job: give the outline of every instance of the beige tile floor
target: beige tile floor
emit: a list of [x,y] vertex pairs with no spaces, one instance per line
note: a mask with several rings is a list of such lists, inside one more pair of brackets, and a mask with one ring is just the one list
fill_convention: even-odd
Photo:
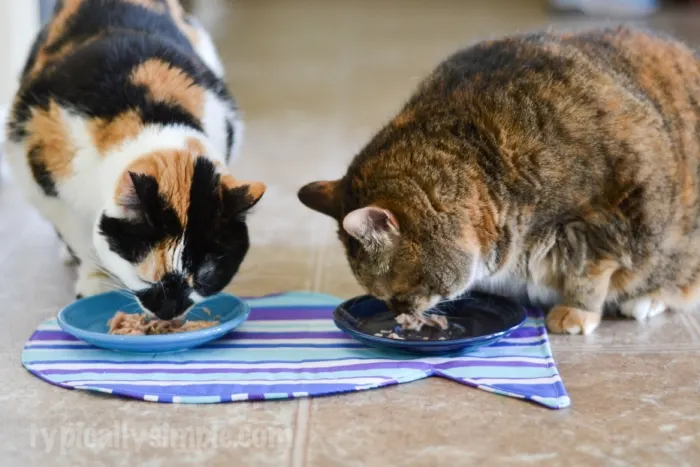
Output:
[[[71,300],[74,272],[59,263],[52,229],[21,201],[4,167],[0,198],[0,295],[3,319],[0,343],[0,465],[116,465],[171,466],[195,463],[202,465],[343,466],[384,465],[700,465],[700,315],[667,314],[645,324],[626,321],[606,322],[594,337],[554,337],[554,353],[574,404],[571,409],[556,412],[434,379],[376,391],[321,399],[205,406],[171,406],[95,396],[51,387],[23,371],[18,358],[23,344],[38,323]],[[270,188],[252,221],[253,249],[231,289],[236,293],[255,294],[298,289],[321,291],[344,297],[360,292],[349,272],[330,223],[300,206],[294,191],[305,181],[339,175],[353,154],[405,99],[419,78],[446,54],[479,38],[551,25],[564,28],[581,21],[549,17],[539,1],[521,0],[397,0],[351,1],[296,0],[190,1],[219,44],[233,90],[247,114],[247,140],[237,171],[246,177],[265,179]],[[652,24],[700,43],[700,19],[695,11],[657,17]],[[205,431],[195,450],[137,444],[163,432],[185,434],[193,428]],[[100,432],[115,436],[105,447],[74,440],[72,435]],[[215,447],[206,442],[214,431],[233,442]],[[125,429],[131,436],[115,437]]]

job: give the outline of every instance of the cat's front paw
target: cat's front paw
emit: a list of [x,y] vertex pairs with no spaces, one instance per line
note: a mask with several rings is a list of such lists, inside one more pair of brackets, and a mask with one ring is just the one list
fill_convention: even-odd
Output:
[[647,297],[642,297],[624,302],[620,306],[620,313],[624,316],[642,321],[667,311],[666,305],[658,300]]
[[547,316],[546,321],[548,330],[553,333],[570,334],[589,334],[595,330],[601,322],[602,313],[593,312],[560,305],[553,308]]
[[81,268],[78,275],[78,279],[75,286],[76,297],[86,297],[99,294],[114,289],[111,284],[111,280],[107,275],[100,271],[92,270],[86,271]]

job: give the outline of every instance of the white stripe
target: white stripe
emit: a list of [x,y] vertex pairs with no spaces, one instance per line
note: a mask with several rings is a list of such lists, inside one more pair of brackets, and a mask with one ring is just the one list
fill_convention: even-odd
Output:
[[[91,387],[89,389],[94,391],[99,392],[110,394],[112,394],[112,389],[103,388],[97,387]],[[80,389],[82,389],[77,386],[75,387]],[[87,389],[89,388],[81,388],[83,389]]]
[[[330,368],[340,366],[373,364],[394,362],[394,360],[386,359],[348,359],[346,360],[334,360],[306,362],[248,363],[199,363],[195,361],[183,364],[158,362],[134,364],[104,363],[52,363],[28,364],[29,368],[36,371],[51,370],[108,370],[112,369],[119,370],[144,369],[153,370],[183,369],[187,370],[210,369],[250,369],[283,368],[291,370],[300,369]],[[439,357],[432,357],[413,361],[417,363],[434,364],[457,361],[468,362],[531,363],[554,364],[553,358],[509,357],[486,358],[468,357],[445,358]]]
[[491,379],[485,378],[463,378],[465,379],[469,379],[484,385],[489,384],[510,384],[517,385],[540,384],[549,384],[561,381],[559,376],[550,376],[552,377],[547,377],[527,379],[526,378],[520,379],[503,379],[495,378]]
[[159,398],[159,396],[157,395],[144,395],[144,400],[147,401],[154,402],[158,402]]
[[281,331],[288,332],[292,329],[300,329],[313,328],[311,329],[324,328],[339,330],[332,321],[325,319],[317,319],[315,320],[306,319],[302,320],[248,320],[238,329],[248,331],[253,327],[258,328],[268,328],[276,325]]
[[370,384],[377,382],[385,381],[387,378],[374,378],[369,377],[365,378],[331,379],[301,379],[279,380],[203,380],[199,381],[187,380],[170,380],[166,381],[158,380],[141,380],[137,381],[127,380],[103,380],[69,381],[62,383],[72,386],[85,386],[110,384],[119,385],[148,386],[198,385],[237,385],[241,386],[256,385],[300,384],[324,384],[322,383],[355,385]]
[[[234,364],[230,363],[196,363],[196,361],[182,364],[156,362],[152,363],[130,364],[106,363],[52,363],[30,364],[31,369],[39,371],[54,369],[68,370],[111,369],[192,369],[223,368],[238,369],[257,368],[261,369],[268,368],[288,368],[292,369],[319,368],[363,364],[387,363],[396,361],[389,359],[348,359],[346,360],[335,360],[304,362],[293,362],[255,363],[256,362]],[[510,362],[539,363],[554,363],[553,358],[515,357],[500,357],[490,358],[468,357],[443,358],[439,357],[430,357],[414,361],[419,363],[434,364],[456,361],[471,362],[497,362],[506,363]]]
[[521,344],[534,343],[541,342],[544,338],[544,336],[540,336],[538,337],[530,337],[508,338],[503,338],[498,342],[507,343]]
[[92,345],[82,341],[66,340],[37,340],[27,342],[26,346],[30,347],[39,346],[53,346],[57,345],[79,347],[87,347]]
[[231,397],[231,401],[239,401],[248,400],[248,394],[244,393],[245,394],[232,394]]

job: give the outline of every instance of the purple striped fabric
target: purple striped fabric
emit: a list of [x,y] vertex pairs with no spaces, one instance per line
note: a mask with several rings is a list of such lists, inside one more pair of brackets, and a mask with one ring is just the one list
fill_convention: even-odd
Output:
[[541,311],[531,309],[527,323],[501,341],[473,352],[445,357],[418,357],[373,349],[352,340],[334,326],[330,315],[340,300],[326,295],[297,292],[247,299],[253,308],[248,321],[222,339],[186,352],[146,356],[101,350],[84,343],[61,331],[53,319],[43,323],[26,345],[22,355],[22,363],[34,375],[60,387],[83,389],[166,403],[210,403],[248,400],[279,399],[344,393],[404,383],[431,376],[437,376],[495,393],[529,400],[552,409],[569,406],[569,399],[553,361]]

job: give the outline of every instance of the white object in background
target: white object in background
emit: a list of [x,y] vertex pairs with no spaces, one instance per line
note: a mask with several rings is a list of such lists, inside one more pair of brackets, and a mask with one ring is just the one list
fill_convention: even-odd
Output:
[[[19,77],[29,51],[40,26],[39,7],[39,2],[35,0],[0,0],[0,64],[0,103],[0,119],[4,125],[6,112],[18,87]],[[4,138],[4,130],[0,134],[0,143]]]
[[569,11],[579,11],[592,16],[631,17],[638,17],[647,16],[656,12],[660,6],[660,0],[550,0],[550,4],[554,9]]

